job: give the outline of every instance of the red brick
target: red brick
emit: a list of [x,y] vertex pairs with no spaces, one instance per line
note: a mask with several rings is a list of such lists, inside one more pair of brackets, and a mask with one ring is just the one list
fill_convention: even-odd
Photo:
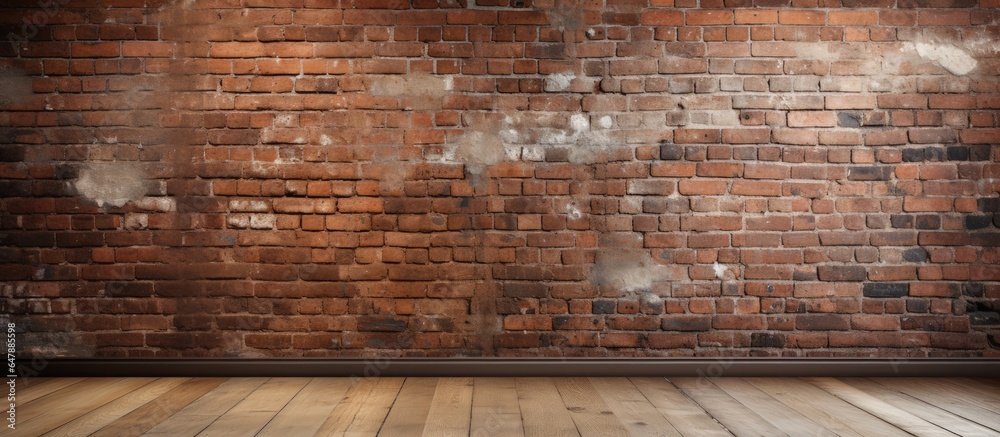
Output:
[[695,175],[696,169],[696,165],[693,163],[680,163],[659,162],[652,164],[650,170],[650,175],[657,177],[691,177]]
[[903,204],[903,210],[907,212],[947,212],[953,210],[954,199],[946,197],[925,197],[905,196]]
[[73,43],[71,47],[71,53],[74,58],[100,58],[117,57],[122,55],[120,43],[116,42],[86,43],[78,42],[80,43]]
[[648,26],[684,26],[684,12],[675,10],[645,10],[641,16],[641,24]]
[[725,194],[727,188],[727,184],[725,181],[703,180],[683,180],[679,182],[678,189],[678,193],[685,195],[720,195]]
[[968,26],[971,22],[971,18],[970,11],[918,11],[918,25],[923,26]]
[[774,10],[744,9],[737,9],[735,12],[735,24],[776,24],[778,20],[778,11]]
[[779,10],[779,24],[808,25],[822,25],[826,24],[826,12],[814,11],[783,10]]
[[383,203],[381,199],[377,198],[372,198],[357,197],[353,198],[345,198],[340,200],[337,206],[339,211],[343,213],[379,213],[383,211]]
[[542,11],[499,11],[499,24],[530,25],[545,25],[549,24],[547,14]]
[[849,11],[842,11],[830,11],[829,16],[829,25],[871,26],[872,26],[878,23],[878,12],[873,10]]
[[878,107],[882,109],[923,109],[928,107],[928,97],[924,95],[910,94],[900,94],[896,95],[878,95]]
[[780,183],[776,182],[738,180],[733,182],[730,193],[734,195],[761,196],[773,197],[781,195],[781,188]]
[[835,127],[837,124],[837,118],[835,112],[823,111],[793,111],[788,113],[788,126],[793,127]]
[[726,10],[690,10],[686,12],[686,25],[691,26],[722,25],[733,24],[733,12]]
[[721,140],[721,131],[717,129],[678,129],[674,131],[674,142],[680,144],[703,143],[719,143]]
[[852,95],[850,96],[829,96],[825,97],[825,109],[874,109],[876,106],[876,96],[860,96]]
[[969,144],[996,144],[1000,138],[1000,129],[995,128],[993,129],[972,129],[962,130],[960,134],[961,142]]
[[713,177],[730,178],[737,177],[740,175],[743,165],[732,163],[705,162],[697,164],[697,168],[696,175],[703,177]]

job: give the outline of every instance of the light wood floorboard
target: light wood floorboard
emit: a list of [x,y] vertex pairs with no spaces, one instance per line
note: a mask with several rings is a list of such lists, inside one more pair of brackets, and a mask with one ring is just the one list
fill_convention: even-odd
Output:
[[9,436],[285,436],[578,436],[847,436],[1000,436],[1000,385],[996,379],[962,378],[598,378],[537,378],[37,378],[17,381],[17,430],[5,430]]

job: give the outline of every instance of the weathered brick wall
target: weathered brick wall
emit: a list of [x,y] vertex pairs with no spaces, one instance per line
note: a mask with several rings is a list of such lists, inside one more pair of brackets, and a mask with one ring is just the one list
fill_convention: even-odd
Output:
[[0,13],[6,40],[0,47],[0,169],[3,312],[19,324],[24,352],[77,356],[688,356],[997,356],[1000,319],[1000,119],[1000,0],[11,0]]

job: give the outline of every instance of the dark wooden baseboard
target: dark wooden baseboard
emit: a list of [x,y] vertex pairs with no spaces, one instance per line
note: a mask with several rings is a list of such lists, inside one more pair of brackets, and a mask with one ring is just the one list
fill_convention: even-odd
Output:
[[24,370],[31,369],[46,377],[128,377],[151,376],[179,377],[322,376],[330,377],[493,376],[507,377],[552,376],[743,376],[747,377],[850,376],[997,377],[1000,373],[1000,359],[972,358],[947,359],[755,358],[609,358],[605,359],[589,358],[379,358],[362,359],[332,358],[253,359],[247,358],[104,359],[37,358],[19,363]]

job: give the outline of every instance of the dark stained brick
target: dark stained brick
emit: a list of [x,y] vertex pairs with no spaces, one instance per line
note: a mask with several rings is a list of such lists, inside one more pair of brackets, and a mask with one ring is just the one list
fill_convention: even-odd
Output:
[[785,335],[780,333],[753,333],[751,336],[751,347],[760,348],[780,348],[785,346]]
[[902,255],[903,259],[909,262],[926,262],[928,259],[928,254],[926,250],[918,247],[909,249],[903,251]]
[[407,323],[405,319],[397,317],[385,316],[364,316],[359,318],[358,323],[358,329],[362,331],[389,332],[400,332],[405,331],[407,327]]
[[665,315],[661,324],[661,328],[665,331],[709,331],[712,327],[712,321],[711,316],[705,315]]
[[659,148],[659,155],[661,160],[681,160],[684,156],[684,147],[679,145],[671,144],[661,144]]
[[865,283],[863,290],[863,296],[871,298],[896,298],[906,296],[908,293],[909,285],[905,283]]
[[822,266],[818,268],[819,279],[822,281],[850,281],[857,282],[864,281],[867,276],[866,268],[862,266]]
[[857,181],[885,181],[890,179],[892,172],[892,167],[872,166],[855,166],[849,168],[848,175],[848,180]]
[[847,316],[835,314],[803,314],[796,316],[795,327],[800,330],[829,331],[842,331],[850,329],[850,322]]
[[931,230],[940,228],[941,224],[941,217],[937,215],[926,214],[922,215],[918,215],[916,218],[916,228],[924,230]]
[[908,229],[913,228],[914,224],[914,216],[910,215],[902,214],[895,214],[890,217],[890,222],[893,228],[902,229]]
[[948,160],[953,161],[965,161],[969,160],[970,156],[970,150],[968,147],[960,146],[953,146],[947,148],[947,154]]
[[592,310],[593,314],[615,314],[616,302],[611,300],[598,300],[593,302],[592,306]]
[[990,226],[993,218],[992,216],[981,215],[977,216],[970,216],[965,216],[965,225],[966,229],[972,230],[976,230],[986,228]]

